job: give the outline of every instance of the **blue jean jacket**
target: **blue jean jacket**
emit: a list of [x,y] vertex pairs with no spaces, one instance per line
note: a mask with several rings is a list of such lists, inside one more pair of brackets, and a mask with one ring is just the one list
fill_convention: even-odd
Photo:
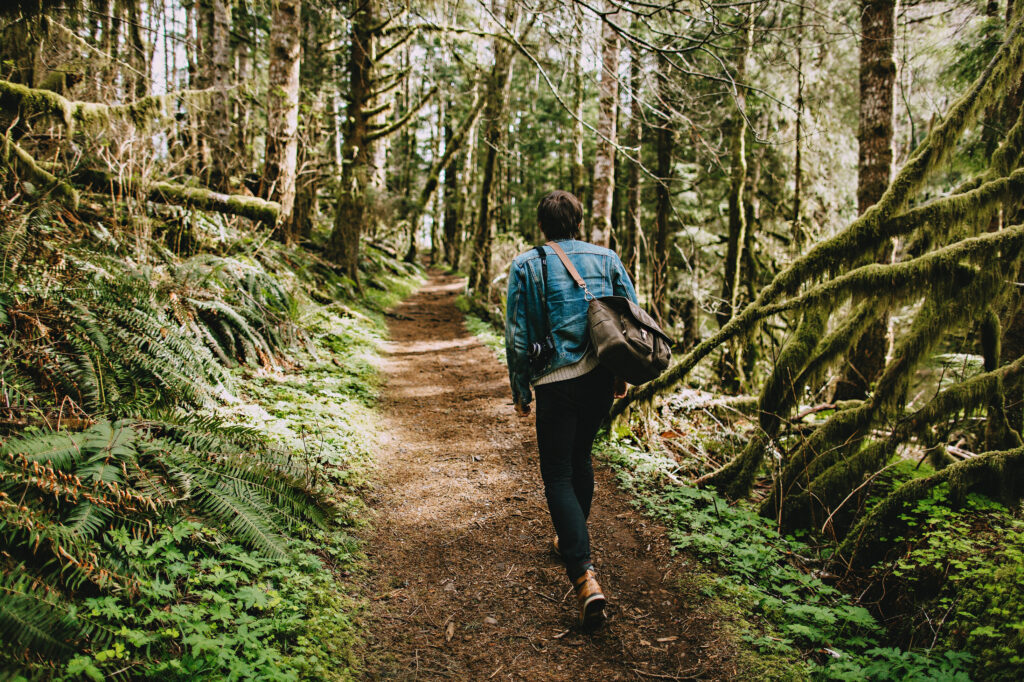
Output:
[[[514,400],[523,406],[532,402],[531,381],[561,367],[575,363],[582,358],[588,347],[587,316],[589,302],[552,249],[544,246],[547,256],[547,311],[555,352],[546,366],[537,371],[532,370],[527,353],[531,343],[541,341],[544,334],[544,282],[540,257],[534,249],[517,256],[510,268],[506,309],[505,342],[510,381]],[[613,295],[624,296],[637,303],[635,290],[619,257],[611,250],[581,241],[557,240],[595,297]]]

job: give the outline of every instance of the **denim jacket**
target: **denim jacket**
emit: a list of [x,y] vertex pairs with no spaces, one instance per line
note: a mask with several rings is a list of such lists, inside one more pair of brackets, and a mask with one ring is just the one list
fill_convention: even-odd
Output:
[[[506,353],[513,398],[517,403],[525,405],[531,403],[531,381],[561,367],[575,363],[583,357],[588,347],[587,316],[589,302],[551,247],[543,247],[547,255],[547,291],[544,297],[544,282],[540,257],[534,248],[520,255],[513,261],[509,271],[505,331]],[[557,240],[595,297],[613,295],[624,296],[637,303],[635,290],[619,257],[611,250],[585,242],[568,239]],[[527,350],[532,343],[542,341],[545,331],[545,299],[555,351],[546,366],[537,371],[532,371]]]

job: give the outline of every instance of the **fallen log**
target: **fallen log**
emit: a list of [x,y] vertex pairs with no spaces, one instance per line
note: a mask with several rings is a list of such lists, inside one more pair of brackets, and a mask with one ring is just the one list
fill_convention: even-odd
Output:
[[72,181],[98,191],[119,193],[126,192],[137,192],[152,202],[189,207],[243,217],[273,226],[278,221],[281,204],[256,197],[226,194],[199,187],[193,187],[164,181],[146,182],[134,176],[120,177],[104,170],[79,168],[70,173]]

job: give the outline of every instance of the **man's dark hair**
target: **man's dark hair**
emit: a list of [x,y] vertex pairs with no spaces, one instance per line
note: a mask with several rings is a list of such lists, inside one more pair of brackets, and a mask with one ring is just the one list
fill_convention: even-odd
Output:
[[538,205],[538,218],[541,230],[548,240],[553,240],[575,238],[579,237],[579,230],[583,215],[583,208],[579,199],[572,194],[561,190],[556,190],[545,196]]

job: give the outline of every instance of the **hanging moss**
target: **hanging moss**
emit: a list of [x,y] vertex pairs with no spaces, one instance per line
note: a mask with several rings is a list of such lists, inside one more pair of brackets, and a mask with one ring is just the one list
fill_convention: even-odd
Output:
[[921,286],[939,285],[948,280],[962,280],[970,275],[971,268],[964,266],[963,261],[986,264],[1005,254],[1019,253],[1024,244],[1024,225],[1018,225],[1004,230],[966,239],[911,260],[892,264],[869,264],[813,287],[802,295],[774,304],[764,306],[755,315],[760,318],[790,310],[814,306],[838,306],[851,296],[884,293],[894,301],[912,300],[920,295]]
[[786,499],[782,516],[785,528],[790,529],[812,525],[817,529],[856,487],[862,484],[868,475],[875,473],[885,466],[895,452],[896,444],[888,439],[864,446],[858,441],[843,449],[848,451],[835,458],[835,462],[812,480],[804,490]]
[[[955,285],[948,291],[939,290],[918,315],[910,331],[894,354],[894,359],[888,364],[871,397],[858,409],[862,413],[850,422],[860,422],[862,431],[870,423],[883,420],[901,410],[910,376],[923,359],[929,354],[947,329],[971,320],[982,313],[982,307],[1000,285],[1000,277],[998,272],[982,272],[966,287]],[[873,473],[885,463],[895,448],[911,432],[905,427],[895,432],[886,451],[858,452],[858,432],[852,429],[843,435],[844,440],[829,444],[821,443],[817,452],[803,450],[800,461],[795,456],[792,463],[783,470],[780,489],[790,494],[782,500],[784,524],[791,528],[803,525],[813,518],[815,509],[822,508],[828,514],[828,508],[837,504],[869,474]],[[971,396],[966,393],[949,393],[944,402],[933,403],[932,410],[941,405],[952,411],[964,407],[953,403],[953,398]],[[997,390],[1002,373],[987,386],[985,397],[975,396],[983,402]],[[792,492],[793,484],[802,480],[805,485],[804,492]],[[775,499],[771,506],[765,505],[766,510],[779,506]],[[933,421],[947,415],[930,414]]]
[[818,345],[830,315],[822,308],[812,308],[804,314],[802,321],[792,338],[783,346],[772,372],[765,384],[759,402],[759,422],[762,429],[770,433],[775,433],[781,421],[798,402],[804,385],[798,383],[798,379],[812,354]]
[[[788,292],[794,291],[802,284],[817,275],[839,271],[844,263],[854,262],[884,239],[899,235],[896,229],[903,229],[908,234],[920,227],[923,214],[901,221],[892,220],[929,176],[940,166],[979,111],[990,104],[1009,84],[1017,81],[1024,66],[1024,38],[1019,20],[1008,33],[1006,40],[969,90],[948,110],[944,119],[934,127],[895,178],[881,199],[841,233],[815,247],[780,273],[761,292],[756,299],[711,337],[699,344],[656,380],[630,390],[625,399],[616,402],[612,409],[613,416],[618,414],[633,400],[648,399],[674,387],[706,356],[727,341],[747,332],[761,319],[772,312],[764,309],[767,303]],[[886,271],[876,273],[884,288]],[[964,209],[964,196],[952,203],[960,202],[959,211]]]
[[[980,408],[995,395],[1001,394],[1001,388],[1004,384],[1012,386],[1020,384],[1024,378],[1024,358],[1020,358],[1013,363],[976,376],[943,390],[922,407],[899,422],[886,440],[874,443],[859,452],[852,458],[841,461],[826,470],[809,485],[805,504],[812,500],[822,500],[833,506],[843,499],[855,486],[859,485],[865,473],[877,471],[889,461],[899,445],[916,435],[921,436],[934,423],[943,421],[956,412],[969,412]],[[1015,446],[1023,444],[1018,441]]]
[[1002,175],[1008,174],[1020,163],[1022,151],[1024,151],[1024,108],[1021,108],[1015,123],[992,156],[991,165],[992,172]]
[[861,303],[845,321],[822,340],[815,349],[815,355],[805,366],[794,383],[804,386],[813,386],[819,384],[823,374],[845,354],[847,350],[855,345],[865,330],[876,319],[876,311],[880,307],[878,299],[870,298]]
[[719,470],[698,480],[698,485],[709,485],[718,489],[730,498],[737,499],[749,493],[761,464],[765,450],[778,430],[780,424],[788,415],[793,406],[797,404],[802,387],[794,382],[823,333],[828,316],[823,311],[814,309],[805,314],[796,331],[783,347],[775,366],[762,391],[758,404],[758,418],[761,431],[750,440],[741,454]]

